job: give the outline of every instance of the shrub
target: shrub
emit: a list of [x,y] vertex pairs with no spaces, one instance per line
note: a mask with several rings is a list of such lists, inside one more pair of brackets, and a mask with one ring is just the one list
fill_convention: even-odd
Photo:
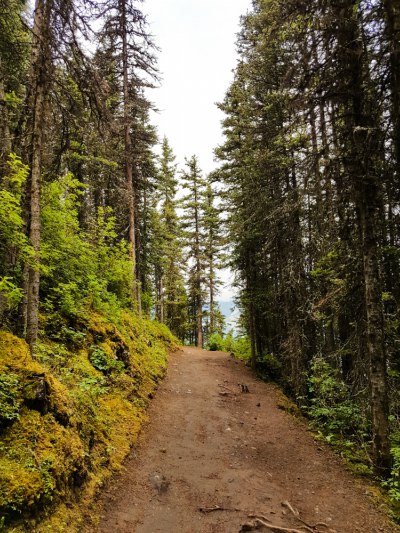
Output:
[[207,349],[210,351],[223,351],[224,349],[224,340],[220,334],[218,333],[214,333],[209,337],[207,345]]
[[315,424],[329,434],[331,440],[334,436],[345,437],[353,437],[357,436],[363,440],[367,433],[367,429],[365,420],[358,405],[353,402],[350,398],[349,390],[346,385],[340,378],[337,370],[332,367],[327,361],[320,357],[316,357],[311,364],[311,374],[308,381],[309,392],[311,398],[310,405],[307,409],[308,414]]
[[18,376],[15,374],[11,373],[9,374],[0,374],[0,427],[5,425],[19,418],[19,410],[21,402],[19,398],[21,385]]
[[108,356],[104,350],[97,346],[91,346],[90,351],[89,358],[94,368],[102,372],[107,373],[111,373],[112,371],[121,372],[124,370],[125,366],[123,362],[112,358]]

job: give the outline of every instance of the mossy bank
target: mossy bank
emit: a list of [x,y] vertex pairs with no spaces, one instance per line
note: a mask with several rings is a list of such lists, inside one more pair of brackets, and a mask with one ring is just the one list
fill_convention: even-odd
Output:
[[168,352],[177,348],[176,341],[167,328],[151,321],[141,319],[128,312],[122,312],[111,322],[99,314],[93,313],[71,325],[61,321],[46,328],[46,319],[43,317],[44,328],[52,332],[39,342],[35,359],[31,355],[24,341],[3,330],[0,334],[0,531],[79,532],[87,519],[81,509],[87,509],[99,489],[114,471],[118,470],[136,439],[145,417],[146,406],[158,381],[165,372]]

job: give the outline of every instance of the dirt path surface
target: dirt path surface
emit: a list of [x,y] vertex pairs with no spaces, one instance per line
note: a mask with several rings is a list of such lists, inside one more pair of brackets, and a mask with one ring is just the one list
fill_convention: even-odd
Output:
[[[279,408],[280,401],[275,388],[256,379],[249,370],[226,354],[188,348],[172,356],[167,377],[160,387],[150,409],[150,422],[142,435],[138,446],[126,464],[126,470],[104,496],[100,533],[238,533],[244,524],[255,521],[249,515],[256,514],[278,526],[301,532],[374,533],[398,531],[373,504],[366,485],[354,480],[330,450],[315,441],[304,425]],[[205,513],[198,509],[216,507],[228,509]],[[250,393],[241,393],[239,384],[247,385]],[[299,518],[295,517],[291,508],[299,513]],[[277,531],[263,527],[262,531]]]

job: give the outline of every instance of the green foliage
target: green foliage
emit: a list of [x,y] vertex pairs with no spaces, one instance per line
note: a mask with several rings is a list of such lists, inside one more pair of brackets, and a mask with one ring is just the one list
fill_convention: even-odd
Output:
[[246,362],[248,362],[251,358],[251,345],[249,337],[245,336],[243,337],[239,337],[236,339],[233,352],[234,352],[235,357]]
[[19,419],[19,411],[21,402],[20,397],[21,384],[17,374],[10,373],[8,374],[0,374],[0,427],[6,423]]
[[21,254],[26,258],[33,255],[31,248],[23,231],[24,223],[22,212],[22,194],[29,170],[27,166],[23,164],[20,158],[14,154],[10,154],[7,164],[8,169],[6,177],[2,181],[0,191],[0,225],[1,245],[5,248],[16,247]]
[[[100,314],[91,312],[76,327],[61,325],[58,342],[43,339],[38,345],[36,359],[32,359],[27,345],[22,340],[0,330],[0,425],[2,429],[0,436],[0,514],[5,516],[6,528],[17,515],[27,518],[43,507],[61,504],[60,512],[65,512],[65,504],[71,507],[71,522],[76,520],[76,491],[80,489],[80,497],[86,502],[91,499],[98,488],[121,464],[137,437],[145,412],[149,396],[165,370],[168,350],[176,348],[176,340],[167,328],[152,321],[146,321],[126,311],[119,311],[118,321],[113,321]],[[46,383],[45,409],[38,410],[37,402],[26,402],[28,388],[30,400],[34,400],[38,389],[31,384]],[[60,531],[53,523],[50,517],[49,530]],[[117,354],[123,354],[124,362],[118,360]]]
[[259,373],[267,379],[272,380],[278,383],[282,382],[282,374],[283,370],[282,363],[272,354],[267,353],[257,357],[256,364],[257,369]]
[[11,309],[16,308],[18,304],[22,301],[23,297],[23,293],[22,289],[13,283],[9,277],[0,277],[0,294],[5,298],[7,302],[7,306]]
[[34,255],[32,249],[24,232],[24,222],[22,212],[22,193],[28,174],[28,169],[15,154],[10,154],[7,164],[7,174],[2,181],[0,189],[0,295],[5,299],[6,307],[10,310],[15,309],[22,299],[22,291],[19,285],[19,275],[20,265],[18,260],[12,269],[7,260],[7,251],[12,250],[15,255],[30,264]]
[[131,265],[127,244],[123,241],[118,240],[115,230],[115,219],[110,208],[99,208],[95,225],[89,235],[82,231],[79,225],[78,211],[83,190],[82,185],[70,173],[58,180],[47,185],[43,191],[42,221],[43,225],[42,268],[43,272],[41,289],[45,302],[45,309],[49,313],[59,310],[65,315],[75,317],[82,315],[85,309],[106,310],[114,316],[119,308],[129,306],[131,302],[130,280],[131,274]]
[[101,371],[105,373],[109,373],[112,371],[121,372],[125,369],[125,365],[123,362],[109,357],[104,350],[97,346],[91,346],[89,353],[89,358],[92,364],[96,369]]
[[226,336],[223,343],[224,349],[224,351],[232,353],[235,351],[235,340],[232,331],[229,331]]
[[208,339],[206,348],[210,351],[224,351],[224,340],[221,334],[217,333],[215,333],[211,335]]
[[345,384],[340,378],[337,371],[323,358],[319,357],[314,359],[311,365],[311,372],[308,381],[308,385],[310,397],[310,405],[306,410],[313,423],[320,431],[324,432],[328,441],[336,439],[350,438],[362,443],[368,436],[368,428],[366,425],[366,420],[357,404],[351,399],[349,391]]
[[231,353],[238,359],[245,361],[249,361],[251,357],[251,347],[249,338],[247,336],[243,337],[239,337],[235,338],[233,332],[229,332],[224,338],[220,333],[215,333],[209,337],[207,344],[207,349],[211,351],[223,351]]
[[400,501],[400,442],[399,435],[394,435],[391,450],[393,460],[393,464],[390,478],[386,481],[383,482],[383,486],[387,489],[390,497],[392,501],[399,505]]

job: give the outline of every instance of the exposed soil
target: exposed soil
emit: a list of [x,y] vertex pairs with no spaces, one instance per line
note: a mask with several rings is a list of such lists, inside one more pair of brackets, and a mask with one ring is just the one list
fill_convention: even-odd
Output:
[[[167,378],[160,387],[149,411],[150,421],[132,455],[125,465],[126,470],[103,497],[103,516],[100,526],[101,533],[238,533],[246,522],[255,524],[251,514],[261,515],[264,522],[300,531],[350,533],[393,533],[399,530],[387,520],[383,512],[376,507],[366,484],[356,480],[330,450],[315,440],[302,422],[294,418],[279,407],[282,402],[276,388],[257,379],[249,369],[226,354],[189,348],[171,357]],[[202,512],[200,508],[208,510],[217,506],[226,510]],[[248,387],[249,392],[241,392],[242,384]],[[263,527],[263,531],[277,531]]]

